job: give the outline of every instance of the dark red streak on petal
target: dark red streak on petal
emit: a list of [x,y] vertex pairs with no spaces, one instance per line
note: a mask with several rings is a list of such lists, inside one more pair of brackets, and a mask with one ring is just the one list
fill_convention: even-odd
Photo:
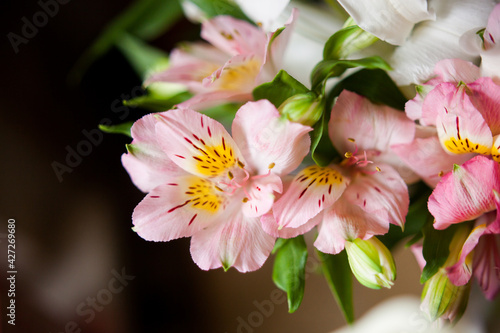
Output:
[[188,204],[191,200],[187,200],[186,202],[180,205],[174,207],[167,211],[167,213],[170,213],[174,211],[179,208],[181,208]]

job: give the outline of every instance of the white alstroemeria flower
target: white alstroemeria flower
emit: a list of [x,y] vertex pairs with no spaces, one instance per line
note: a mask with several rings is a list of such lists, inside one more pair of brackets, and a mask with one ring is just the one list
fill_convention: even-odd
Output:
[[[426,1],[384,0],[339,0],[359,26],[378,37],[390,43],[396,44],[400,41],[404,41],[394,52],[388,61],[394,70],[390,74],[398,85],[408,85],[412,83],[422,83],[430,78],[435,64],[442,59],[453,58],[459,58],[470,62],[478,59],[461,48],[459,41],[460,37],[467,31],[473,28],[484,26],[495,3],[493,0],[430,0]],[[422,21],[414,26],[411,24]],[[409,28],[411,33],[407,35]],[[366,8],[377,8],[372,10]]]
[[409,39],[401,46],[397,48],[389,61],[394,70],[391,74],[392,78],[400,85],[406,85],[412,83],[421,83],[429,79],[436,63],[443,59],[458,58],[472,62],[478,58],[467,53],[460,45],[459,41],[462,34],[475,27],[484,25],[494,5],[494,1],[490,0],[434,0],[429,3],[431,8],[436,14],[436,20],[423,22],[415,27]]
[[282,26],[290,15],[293,8],[297,8],[299,13],[298,18],[295,23],[295,28],[290,38],[283,60],[283,69],[306,86],[310,86],[309,77],[315,65],[322,60],[323,50],[325,44],[329,37],[341,28],[347,17],[323,5],[314,5],[296,1],[274,0],[238,0],[236,1],[245,14],[251,18],[256,22],[262,23],[264,29],[272,31]]
[[263,28],[267,30],[271,28],[272,24],[276,21],[287,5],[289,4],[290,0],[235,0],[235,1],[249,18],[262,25]]
[[405,0],[338,0],[338,1],[357,23],[364,30],[369,32],[382,40],[394,45],[401,45],[410,34],[415,24],[422,21],[435,19],[435,15],[427,9],[427,0],[415,0],[411,1]]

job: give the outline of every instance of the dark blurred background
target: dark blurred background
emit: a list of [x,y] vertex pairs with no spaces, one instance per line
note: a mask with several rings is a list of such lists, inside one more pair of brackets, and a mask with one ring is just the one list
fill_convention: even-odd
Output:
[[[141,82],[119,51],[114,49],[94,63],[78,85],[68,85],[68,74],[80,56],[107,24],[129,4],[130,0],[84,1],[74,0],[59,6],[58,13],[15,51],[8,37],[11,32],[21,36],[25,17],[29,20],[42,9],[37,1],[8,1],[1,3],[2,49],[2,81],[0,135],[1,148],[0,169],[1,198],[0,203],[0,280],[1,318],[4,332],[80,332],[93,333],[166,332],[327,332],[343,325],[344,321],[323,278],[315,273],[312,263],[303,303],[296,313],[288,315],[286,302],[273,305],[272,315],[255,315],[259,304],[264,304],[276,288],[271,281],[272,258],[257,272],[242,274],[234,270],[201,271],[189,256],[189,238],[165,243],[146,242],[131,230],[131,212],[144,195],[133,186],[119,159],[130,139],[125,136],[97,132],[97,125],[107,117],[116,123],[121,122],[112,106],[125,95],[130,95]],[[404,293],[419,295],[418,268],[407,251],[396,255],[397,264],[407,268],[398,269],[398,282],[391,291],[374,291],[355,286],[355,309],[358,317],[382,298]],[[7,219],[16,219],[16,327],[6,324],[7,290]],[[197,28],[182,20],[170,33],[154,40],[153,44],[167,51],[178,41],[193,38]],[[126,121],[138,119],[147,112],[130,108]],[[67,157],[78,150],[87,156]],[[94,143],[89,143],[88,133],[93,133]],[[123,275],[121,284],[115,275]],[[256,327],[247,326],[252,320]]]

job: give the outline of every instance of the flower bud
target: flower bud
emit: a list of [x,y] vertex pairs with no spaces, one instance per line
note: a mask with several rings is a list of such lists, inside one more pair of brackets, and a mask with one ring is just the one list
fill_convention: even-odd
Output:
[[370,46],[380,39],[358,27],[352,18],[350,18],[343,24],[344,33],[339,35],[337,46],[337,50],[336,54],[339,59],[346,59],[350,55],[357,52],[362,50]]
[[454,322],[458,321],[464,312],[468,302],[469,292],[471,283],[470,282],[462,286],[455,286],[449,279],[445,269],[441,269],[426,282],[422,293],[421,310],[428,315],[429,319],[432,321],[439,319]]
[[[456,286],[450,281],[446,267],[449,267],[455,264],[459,258],[462,247],[469,234],[470,230],[469,226],[465,225],[461,225],[455,232],[449,246],[450,253],[443,266],[426,282],[422,293],[421,310],[428,315],[429,319],[433,321],[439,319],[442,321],[449,321],[453,323],[457,322],[463,314],[467,306],[471,282],[461,286]],[[470,260],[465,261],[470,265]]]
[[392,255],[382,242],[375,237],[366,240],[356,239],[353,241],[346,241],[345,246],[348,256],[349,264],[353,273],[359,282],[365,286],[374,289],[379,289],[383,287],[390,289],[396,276],[396,270],[394,261]]
[[319,97],[314,92],[310,92],[306,93],[298,94],[289,98],[282,103],[278,109],[281,115],[291,121],[300,123],[307,126],[312,126],[320,119],[324,108],[325,102],[323,98]]

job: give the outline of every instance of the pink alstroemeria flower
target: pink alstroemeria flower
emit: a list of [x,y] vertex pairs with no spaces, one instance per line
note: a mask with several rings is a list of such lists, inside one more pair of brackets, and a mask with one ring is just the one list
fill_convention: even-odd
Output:
[[435,72],[436,76],[420,88],[417,96],[406,104],[405,110],[410,119],[418,120],[421,125],[428,127],[418,129],[416,138],[409,144],[393,147],[398,156],[428,184],[432,187],[436,186],[441,176],[451,170],[454,164],[462,164],[477,154],[492,155],[495,160],[500,160],[499,150],[500,146],[500,115],[497,111],[500,106],[500,87],[487,77],[480,77],[479,68],[468,62],[457,59],[447,59],[436,64]]
[[191,256],[199,267],[205,270],[221,267],[233,267],[242,272],[255,270],[261,267],[273,248],[275,238],[265,233],[260,224],[260,217],[271,209],[275,194],[282,191],[281,177],[297,167],[309,150],[310,140],[307,134],[312,128],[282,119],[274,106],[266,100],[249,102],[240,108],[232,123],[232,138],[220,123],[192,110],[183,108],[146,116],[136,122],[132,128],[133,141],[128,154],[123,155],[122,160],[133,181],[141,190],[149,192],[135,209],[132,217],[135,231],[146,240],[157,241],[168,241],[182,237],[191,237]]
[[319,234],[314,244],[322,252],[336,254],[343,250],[345,241],[358,238],[366,240],[375,235],[385,234],[388,230],[389,224],[404,225],[409,203],[407,186],[397,171],[389,164],[395,161],[390,155],[390,149],[392,145],[409,142],[414,136],[415,125],[403,113],[385,106],[374,105],[365,98],[349,91],[343,91],[333,108],[329,126],[330,138],[338,150],[346,152],[346,159],[337,165],[333,164],[327,167],[311,166],[304,169],[294,178],[286,192],[276,201],[271,212],[262,217],[263,228],[273,236],[288,238],[297,236],[319,224]]
[[173,50],[170,57],[170,66],[166,71],[155,73],[145,81],[146,85],[156,82],[167,82],[184,84],[195,96],[180,104],[179,107],[208,107],[221,102],[244,102],[252,99],[252,92],[255,87],[265,82],[271,81],[280,69],[284,51],[291,33],[293,22],[298,13],[294,10],[283,31],[272,33],[266,33],[261,29],[245,21],[239,20],[229,16],[217,16],[210,20],[204,22],[202,26],[201,37],[209,42],[186,43],[181,47]]
[[500,217],[499,213],[500,203],[500,164],[487,157],[478,155],[460,166],[455,166],[454,170],[444,176],[429,198],[428,209],[435,218],[434,228],[439,229],[444,229],[453,224],[459,223],[476,219],[475,227],[469,235],[462,248],[459,260],[456,264],[448,268],[448,274],[451,281],[456,285],[465,285],[474,273],[487,298],[492,299],[500,290]]

